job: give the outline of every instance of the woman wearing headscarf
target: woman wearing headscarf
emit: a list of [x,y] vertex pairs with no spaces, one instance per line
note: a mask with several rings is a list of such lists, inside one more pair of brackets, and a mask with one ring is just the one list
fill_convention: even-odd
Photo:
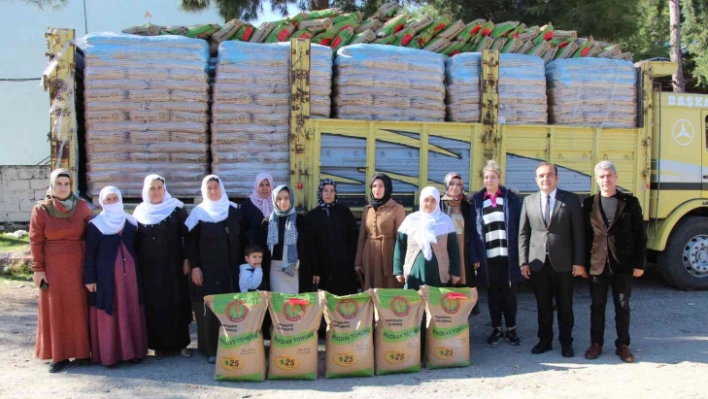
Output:
[[133,214],[139,224],[136,239],[137,264],[140,271],[145,290],[145,306],[149,348],[154,350],[158,356],[170,352],[181,351],[182,356],[189,357],[190,353],[186,348],[190,342],[189,325],[192,319],[192,315],[187,276],[189,271],[184,248],[184,241],[187,231],[185,224],[187,214],[182,202],[172,197],[168,191],[164,177],[152,173],[145,178],[142,193],[143,202],[137,206]]
[[399,227],[405,218],[405,211],[402,205],[392,199],[392,181],[387,175],[380,173],[373,176],[370,186],[371,192],[369,205],[365,206],[362,212],[362,217],[355,261],[355,270],[363,281],[363,288],[401,288],[402,284],[397,281],[393,273],[393,258],[395,245]]
[[[517,301],[517,283],[523,279],[519,268],[518,245],[519,226],[521,217],[522,201],[518,195],[500,184],[501,170],[494,161],[488,161],[483,170],[484,188],[472,196],[473,203],[476,209],[476,234],[477,252],[480,263],[478,282],[479,286],[487,286],[488,302],[493,330],[487,341],[493,345],[503,338],[507,339],[514,345],[520,345],[520,340],[516,331]],[[502,331],[502,315],[506,325],[506,332]]]
[[326,179],[321,181],[318,191],[318,206],[310,211],[306,216],[305,220],[306,256],[308,268],[321,289],[325,290],[335,295],[349,295],[357,292],[357,278],[354,267],[358,237],[358,230],[354,216],[348,207],[337,203],[337,188],[334,180]]
[[267,234],[267,247],[270,254],[270,291],[294,294],[301,292],[311,292],[313,282],[312,275],[308,273],[305,265],[301,266],[301,260],[304,254],[304,218],[296,213],[294,206],[295,201],[294,192],[286,185],[280,185],[273,190],[272,195],[274,209],[268,220],[262,225]]
[[206,309],[203,298],[208,295],[239,292],[239,267],[243,260],[242,251],[243,247],[241,230],[242,216],[238,206],[228,200],[223,182],[217,175],[210,175],[203,178],[201,190],[204,201],[192,210],[185,223],[189,232],[187,238],[187,253],[191,270],[191,278],[193,285],[192,305],[196,316],[198,331],[198,348],[200,353],[207,357],[209,363],[215,363],[220,323],[214,314]]
[[464,182],[460,174],[454,172],[449,174],[444,178],[445,193],[440,202],[441,211],[450,217],[455,227],[460,251],[460,257],[461,263],[459,284],[463,286],[476,287],[476,272],[475,268],[479,266],[474,243],[476,224],[476,210],[465,196],[464,189]]
[[420,210],[406,217],[398,231],[393,264],[394,274],[399,282],[405,283],[404,288],[417,290],[423,285],[438,287],[457,284],[460,279],[460,255],[455,227],[450,217],[443,213],[439,208],[440,196],[439,191],[433,187],[426,187],[420,192]]
[[135,263],[134,241],[137,230],[137,222],[134,217],[124,212],[121,193],[117,187],[107,186],[100,191],[99,199],[103,211],[90,221],[87,236],[84,269],[84,283],[91,294],[90,317],[92,358],[95,363],[100,363],[109,368],[117,367],[120,361],[130,361],[140,364],[147,352],[147,337],[142,286]]
[[[242,203],[240,208],[243,220],[243,229],[245,232],[245,239],[246,243],[254,243],[263,248],[267,248],[267,232],[263,227],[264,220],[268,219],[271,215],[273,211],[272,191],[274,187],[273,176],[268,173],[261,173],[256,176],[253,191],[247,199]],[[270,266],[270,252],[266,250],[263,255],[262,266],[264,275],[259,289],[264,290],[269,290]]]
[[91,212],[87,203],[76,197],[72,191],[72,176],[67,169],[57,169],[52,172],[50,178],[50,197],[37,203],[32,211],[30,223],[30,246],[35,283],[40,289],[35,355],[38,359],[51,359],[49,373],[57,372],[70,363],[70,358],[88,362],[90,351],[88,328],[88,310],[85,289],[83,283],[83,268],[85,248],[85,235],[87,224],[91,217]]

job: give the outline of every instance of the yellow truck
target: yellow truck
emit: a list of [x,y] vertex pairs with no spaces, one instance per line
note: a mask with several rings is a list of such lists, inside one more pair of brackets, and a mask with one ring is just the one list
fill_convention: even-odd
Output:
[[[486,160],[494,159],[502,166],[504,185],[519,188],[523,195],[537,190],[534,178],[535,165],[544,160],[558,165],[561,188],[586,196],[597,192],[592,169],[600,160],[610,160],[617,165],[620,189],[638,197],[643,209],[649,238],[650,259],[657,263],[662,275],[670,284],[681,289],[708,289],[708,96],[663,92],[654,79],[671,75],[677,66],[669,62],[645,61],[637,64],[638,127],[630,129],[607,129],[554,125],[506,125],[497,119],[498,99],[499,55],[497,51],[484,51],[482,66],[482,123],[438,123],[363,121],[309,118],[309,40],[293,40],[291,82],[290,185],[297,190],[297,207],[303,212],[317,204],[317,189],[320,179],[331,178],[338,182],[340,202],[359,212],[369,194],[368,182],[376,172],[386,172],[394,181],[394,197],[410,210],[415,206],[418,190],[427,185],[442,187],[443,177],[451,171],[461,173],[472,190],[482,187],[481,170]],[[52,100],[51,125],[51,145],[52,165],[80,171],[78,157],[79,142],[75,120],[55,110],[71,109],[71,99],[56,94],[65,86],[74,84],[73,55],[69,44],[73,37],[73,30],[51,29],[47,35],[50,55],[57,62],[45,73],[45,84]]]

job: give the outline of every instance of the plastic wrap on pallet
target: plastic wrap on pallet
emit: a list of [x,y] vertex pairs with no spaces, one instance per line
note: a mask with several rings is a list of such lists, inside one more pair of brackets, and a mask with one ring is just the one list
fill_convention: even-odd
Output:
[[369,44],[358,44],[345,47],[338,51],[334,62],[333,111],[335,118],[347,119],[410,121],[445,121],[445,67],[443,55],[415,49]]
[[481,65],[481,53],[462,53],[446,59],[446,80],[447,86],[446,108],[448,121],[474,123],[480,121],[481,109],[481,94],[480,87]]
[[102,187],[109,184],[118,186],[126,197],[141,197],[143,177],[150,173],[159,173],[167,179],[172,194],[176,196],[199,196],[199,179],[208,172],[209,164],[208,124],[209,120],[209,47],[205,41],[176,36],[145,37],[110,33],[89,34],[80,42],[85,58],[84,80],[87,174],[89,195],[97,195]]
[[[545,70],[543,61],[540,57],[516,54],[500,54],[498,89],[499,98],[498,121],[503,124],[542,124],[547,123],[547,108]],[[462,53],[446,59],[447,105],[447,120],[455,122],[479,122],[481,118],[481,53]]]
[[500,54],[499,67],[499,98],[498,121],[503,124],[548,124],[548,105],[546,93],[546,86],[545,67],[543,59],[537,56],[518,54]]
[[546,76],[548,84],[549,117],[552,124],[609,128],[636,128],[637,111],[636,92],[636,72],[632,62],[620,60],[593,58],[560,59],[549,63],[546,68]]
[[[262,44],[233,41],[228,41],[220,44],[213,94],[211,132],[212,170],[223,178],[227,192],[232,196],[246,196],[252,192],[254,179],[257,174],[266,170],[273,175],[276,184],[287,183],[290,175],[289,150],[291,85],[290,80],[290,43]],[[331,109],[332,53],[330,48],[313,44],[310,65],[310,113],[313,118],[329,118]]]

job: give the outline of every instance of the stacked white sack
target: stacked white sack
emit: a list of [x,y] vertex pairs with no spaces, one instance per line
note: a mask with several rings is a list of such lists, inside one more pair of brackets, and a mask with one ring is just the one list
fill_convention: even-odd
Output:
[[443,55],[428,51],[399,47],[370,44],[359,44],[344,47],[337,51],[335,60],[334,99],[334,113],[337,118],[344,119],[403,121],[444,121],[446,112],[445,101],[445,67]]
[[500,54],[498,91],[499,97],[498,122],[502,124],[548,124],[548,105],[547,101],[545,67],[543,59],[536,56],[520,54]]
[[84,85],[87,169],[89,195],[98,195],[101,188],[107,185],[117,185],[125,197],[141,197],[144,176],[155,172],[165,177],[172,196],[199,196],[199,182],[208,170],[208,117],[209,85],[206,71],[209,58],[208,44],[202,40],[173,36],[144,37],[124,34],[98,33],[85,36],[84,56],[85,60]]
[[636,126],[637,113],[636,90],[636,72],[632,63],[628,61],[596,58],[573,58],[553,61],[546,66],[546,75],[548,83],[549,115],[551,124],[612,128],[632,128]]
[[[252,192],[254,179],[258,173],[266,171],[273,175],[276,185],[288,183],[290,174],[289,160],[290,104],[291,91],[290,80],[290,43],[267,44],[227,41],[220,45],[213,96],[212,119],[212,171],[223,178],[229,196],[247,196]],[[332,58],[331,50],[326,46],[312,45],[310,76],[311,102],[311,117],[329,118],[331,107],[331,92]]]

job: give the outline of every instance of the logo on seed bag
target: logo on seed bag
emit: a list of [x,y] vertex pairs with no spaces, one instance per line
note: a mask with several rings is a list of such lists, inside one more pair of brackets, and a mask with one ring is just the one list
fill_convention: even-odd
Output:
[[395,364],[400,364],[406,362],[407,360],[406,354],[402,352],[394,351],[387,351],[384,356],[384,358],[388,363]]
[[296,358],[293,358],[285,356],[277,356],[274,361],[276,367],[282,370],[291,371],[299,368],[300,364],[300,360]]
[[244,306],[244,302],[240,300],[234,300],[227,305],[225,311],[225,315],[229,321],[236,323],[240,322],[244,320],[248,314],[248,307]]
[[243,362],[240,358],[236,357],[222,357],[220,361],[220,362],[222,366],[225,370],[233,371],[237,371],[243,368]]
[[460,307],[460,297],[465,298],[464,294],[454,293],[447,293],[442,295],[440,301],[440,305],[444,312],[450,314],[455,314],[459,311]]
[[410,311],[410,303],[408,299],[402,296],[396,296],[392,298],[390,304],[390,308],[395,315],[399,317],[404,317],[408,315]]
[[359,311],[359,304],[356,300],[352,299],[345,299],[337,302],[337,312],[345,319],[353,319],[358,315]]
[[357,362],[354,353],[337,353],[333,356],[333,360],[335,364],[341,367],[349,367],[354,366]]
[[454,358],[455,354],[454,349],[445,347],[436,347],[434,351],[435,356],[443,360],[448,360]]
[[297,321],[303,318],[305,314],[305,308],[308,303],[309,305],[309,300],[302,300],[293,298],[288,300],[284,303],[282,308],[282,312],[285,318],[290,321]]

